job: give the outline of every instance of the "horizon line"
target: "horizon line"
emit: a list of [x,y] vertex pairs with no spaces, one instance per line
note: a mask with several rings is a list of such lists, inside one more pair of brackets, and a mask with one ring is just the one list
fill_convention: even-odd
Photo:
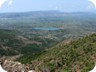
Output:
[[95,11],[69,11],[71,12],[67,11],[55,10],[36,10],[32,11],[19,11],[7,12],[0,12],[0,14],[5,13],[26,13],[30,12],[28,13],[33,12],[50,12],[54,11],[55,12],[68,13],[96,13]]

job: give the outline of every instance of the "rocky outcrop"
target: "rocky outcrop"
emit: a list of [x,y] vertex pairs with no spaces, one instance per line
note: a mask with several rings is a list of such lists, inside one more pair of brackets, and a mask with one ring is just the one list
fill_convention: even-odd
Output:
[[[29,66],[27,66],[23,64],[22,64],[19,62],[10,61],[6,60],[2,60],[1,62],[0,60],[0,65],[1,63],[0,68],[0,72],[34,72],[36,71],[30,70]],[[1,71],[1,70],[2,70],[3,71]]]

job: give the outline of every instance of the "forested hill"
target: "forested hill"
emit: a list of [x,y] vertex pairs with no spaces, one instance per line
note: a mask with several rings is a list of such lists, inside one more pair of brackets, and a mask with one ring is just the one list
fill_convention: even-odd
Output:
[[17,51],[18,49],[19,48],[24,44],[23,41],[22,41],[16,37],[18,37],[18,32],[13,30],[14,31],[10,30],[4,30],[0,29],[0,58],[3,56],[11,56],[19,54],[20,52]]
[[73,41],[69,43],[71,44],[63,45],[60,44],[47,51],[46,51],[39,56],[36,60],[32,61],[32,63],[37,70],[49,70],[51,72],[80,72],[78,71],[83,72],[87,72],[93,69],[95,65],[96,59],[96,34],[92,34],[92,35],[85,37],[76,41]]

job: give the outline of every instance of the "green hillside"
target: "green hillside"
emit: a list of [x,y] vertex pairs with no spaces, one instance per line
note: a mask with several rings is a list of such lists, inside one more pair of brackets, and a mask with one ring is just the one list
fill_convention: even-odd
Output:
[[[12,56],[19,55],[23,55],[24,58],[30,59],[31,57],[31,56],[35,56],[35,54],[38,54],[43,51],[49,47],[50,47],[56,43],[58,41],[52,40],[54,39],[50,39],[44,38],[34,37],[30,39],[25,36],[20,32],[15,30],[1,29],[0,30],[0,58],[4,56]],[[29,56],[30,58],[28,58]],[[21,58],[22,60],[22,57]]]
[[1,58],[3,56],[10,56],[19,54],[18,50],[17,49],[21,47],[24,43],[20,40],[17,38],[18,34],[16,31],[6,30],[4,30],[0,29],[0,54]]
[[85,37],[76,41],[71,41],[70,44],[65,45],[61,43],[56,46],[52,48],[47,51],[46,51],[41,54],[40,55],[38,58],[33,61],[32,60],[32,65],[36,68],[34,69],[44,71],[49,70],[51,72],[80,72],[78,71],[83,72],[87,72],[91,70],[92,70],[93,66],[94,67],[96,59],[96,34],[92,34],[92,35]]

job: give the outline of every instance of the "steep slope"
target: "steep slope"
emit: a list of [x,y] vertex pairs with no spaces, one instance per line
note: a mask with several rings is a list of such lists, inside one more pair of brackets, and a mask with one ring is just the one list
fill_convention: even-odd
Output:
[[18,35],[16,31],[6,30],[4,30],[0,29],[0,56],[2,57],[3,56],[7,56],[19,54],[18,49],[19,48],[24,44],[23,41],[19,40],[17,37]]
[[45,50],[46,48],[51,46],[55,43],[57,42],[55,40],[47,39],[43,38],[35,37],[32,39],[27,38],[27,37],[20,32],[15,30],[1,29],[0,30],[0,57],[1,59],[4,55],[4,59],[5,57],[9,59],[10,59],[10,56],[14,56],[13,57],[12,59],[16,58],[15,59],[19,56],[21,61],[22,60],[26,59],[29,60],[32,56],[32,60],[36,55],[34,54],[37,54]]
[[38,58],[33,61],[32,62],[32,63],[36,70],[40,70],[46,72],[44,71],[55,72],[87,72],[91,70],[93,69],[91,68],[94,68],[96,60],[96,34],[92,34],[92,35],[85,37],[76,41],[73,41],[69,43],[71,44],[63,45],[62,43],[48,50],[41,54],[40,55]]
[[42,45],[40,42],[27,39],[27,38],[18,32],[13,30],[7,30],[1,29],[0,32],[0,54],[1,58],[3,56],[12,56],[22,54],[33,53],[41,51],[40,46],[41,45]]

